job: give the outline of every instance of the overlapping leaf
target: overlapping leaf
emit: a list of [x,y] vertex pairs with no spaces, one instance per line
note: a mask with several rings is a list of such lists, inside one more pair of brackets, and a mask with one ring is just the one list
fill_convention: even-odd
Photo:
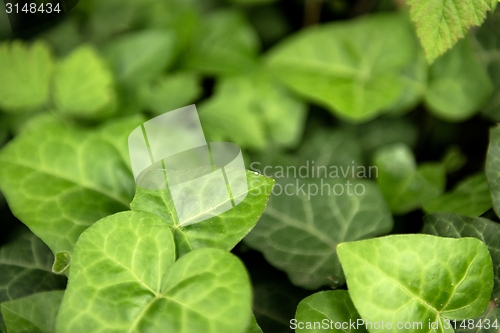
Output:
[[491,193],[485,176],[482,174],[477,174],[467,178],[457,185],[453,191],[429,200],[424,204],[423,208],[426,213],[444,212],[461,214],[466,216],[475,217],[479,216],[492,207]]
[[37,42],[30,46],[20,41],[0,43],[0,107],[7,111],[15,111],[21,109],[33,109],[41,106],[49,99],[49,87],[54,65],[50,51],[44,42]]
[[142,119],[138,117],[124,119],[96,130],[83,130],[66,126],[49,117],[37,119],[15,139],[5,146],[0,154],[0,187],[13,213],[50,247],[54,253],[61,251],[71,251],[78,237],[86,228],[99,219],[112,213],[127,209],[132,198],[135,185],[126,153],[127,137],[131,130],[140,124]]
[[[296,325],[298,329],[294,330],[298,333],[309,332],[317,333],[330,332],[368,332],[363,325],[357,325],[361,319],[358,312],[354,306],[348,292],[343,290],[336,291],[328,291],[316,293],[302,300],[298,306],[295,318],[297,322]],[[353,330],[351,326],[353,322],[357,324]],[[320,323],[320,327],[314,327],[315,323]]]
[[417,167],[414,157],[410,149],[405,144],[398,144],[385,147],[376,152],[374,158],[374,163],[377,167],[378,173],[377,182],[392,212],[398,214],[405,213],[420,207],[429,200],[436,197],[442,193],[444,189],[446,179],[444,166],[438,163],[429,163],[423,164]]
[[156,331],[186,333],[246,333],[251,317],[251,291],[249,277],[242,263],[232,255],[220,249],[201,249],[190,253],[176,261],[175,246],[172,232],[165,221],[153,214],[138,212],[122,212],[101,220],[82,234],[75,248],[68,286],[57,319],[56,332],[92,333],[99,332],[137,332]]
[[285,271],[294,284],[306,288],[315,289],[325,285],[336,287],[344,284],[344,277],[336,254],[338,243],[371,237],[389,232],[393,225],[392,217],[377,186],[370,181],[346,180],[331,178],[320,178],[302,179],[284,178],[278,179],[268,206],[261,220],[250,234],[245,239],[246,243],[262,252],[268,261],[276,267]]
[[[248,191],[244,200],[235,207],[221,214],[198,223],[182,226],[176,218],[175,208],[168,189],[150,189],[138,186],[136,194],[130,206],[133,211],[149,212],[161,217],[164,222],[172,227],[176,244],[178,257],[194,250],[207,247],[212,247],[230,251],[256,224],[265,208],[274,183],[273,179],[247,172]],[[200,194],[210,196],[212,192],[210,188],[196,189]],[[210,210],[211,206],[203,209]]]
[[55,332],[55,327],[56,317],[65,291],[54,291],[35,294],[24,298],[7,302],[1,304],[1,310],[9,333],[51,333]]
[[467,1],[453,0],[449,1],[443,0],[409,0],[408,4],[412,7],[410,12],[412,20],[416,22],[417,33],[420,39],[427,56],[428,61],[432,62],[439,56],[452,47],[460,39],[465,37],[470,27],[480,25],[486,17],[487,12],[496,7],[496,0],[473,0]]
[[306,113],[306,106],[292,96],[279,84],[271,80],[269,76],[262,73],[257,74],[226,78],[221,80],[218,84],[214,97],[200,106],[200,117],[208,136],[214,141],[227,141],[236,142],[239,146],[257,149],[262,149],[270,144],[288,147],[294,147],[299,141],[302,133],[304,120]]
[[[412,325],[412,330],[416,331],[452,333],[453,329],[446,329],[446,320],[461,320],[478,316],[486,309],[493,286],[493,275],[492,262],[487,248],[482,242],[474,238],[451,239],[427,235],[395,235],[374,239],[341,244],[338,248],[339,257],[346,276],[349,293],[356,308],[364,320],[374,323],[386,323],[382,329],[369,329],[373,332],[402,332],[397,323],[421,324],[421,329]],[[433,329],[428,323],[438,323],[439,329]]]
[[[28,296],[38,292],[56,290],[65,288],[66,283],[66,278],[52,273],[51,268],[54,258],[54,256],[44,243],[32,233],[27,230],[23,229],[24,230],[11,241],[0,248],[0,303]],[[0,331],[5,329],[2,317],[0,317]]]
[[486,175],[491,192],[493,203],[493,207],[497,215],[500,216],[500,127],[491,128],[490,133],[490,142],[487,154],[485,170],[486,170]]
[[407,16],[400,14],[385,14],[383,15],[374,15],[347,22],[333,23],[308,29],[289,38],[271,50],[267,60],[270,69],[291,88],[310,100],[325,106],[335,114],[350,121],[368,121],[396,104],[407,91],[403,91],[407,80],[402,76],[403,68],[406,73],[409,66],[426,66],[420,62],[415,61],[419,51],[417,42]]

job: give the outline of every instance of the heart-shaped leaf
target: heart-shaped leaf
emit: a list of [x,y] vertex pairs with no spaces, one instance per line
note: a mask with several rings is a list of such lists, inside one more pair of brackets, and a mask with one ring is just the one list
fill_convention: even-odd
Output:
[[[24,229],[9,242],[0,248],[0,303],[25,297],[39,292],[64,289],[66,282],[66,277],[52,274],[51,267],[54,260],[54,256],[48,247],[28,229]],[[0,331],[5,329],[2,317],[0,315]]]
[[429,200],[424,204],[423,208],[426,213],[442,212],[455,213],[473,217],[479,216],[492,207],[491,193],[485,176],[481,173],[469,177],[460,182],[453,191]]
[[1,310],[7,329],[9,333],[55,333],[56,317],[65,291],[53,291],[51,292],[39,293],[20,299],[2,303]]
[[0,187],[14,215],[24,223],[56,253],[62,251],[71,252],[78,237],[87,227],[99,219],[110,214],[127,209],[132,198],[135,185],[129,165],[129,160],[124,160],[128,133],[143,121],[140,117],[126,118],[95,130],[84,130],[67,126],[49,117],[34,119],[30,126],[3,148],[0,154]]
[[401,100],[401,96],[406,93],[406,80],[400,72],[407,71],[409,65],[420,66],[422,62],[414,61],[420,49],[407,15],[397,14],[378,14],[347,22],[339,22],[313,27],[291,37],[278,45],[270,51],[267,61],[270,68],[283,82],[306,98],[325,106],[335,114],[350,121],[360,122],[372,119]]
[[338,287],[344,283],[344,278],[337,255],[337,245],[342,242],[372,237],[389,232],[393,225],[392,217],[377,186],[371,181],[320,178],[300,179],[283,178],[278,180],[267,208],[261,220],[245,240],[248,245],[264,253],[267,260],[276,267],[287,272],[288,276],[295,285],[310,289],[316,289],[324,285]]
[[403,214],[420,207],[429,200],[436,197],[442,193],[444,189],[446,178],[446,172],[444,166],[438,163],[429,163],[423,164],[417,167],[415,159],[410,148],[403,144],[397,144],[382,148],[375,153],[374,162],[378,169],[378,173],[377,182],[392,212],[398,214]]
[[114,332],[132,332],[221,333],[245,333],[250,323],[251,305],[251,289],[248,275],[243,265],[237,258],[223,250],[215,249],[201,249],[187,254],[176,262],[174,238],[166,222],[154,214],[139,212],[123,212],[102,219],[82,234],[76,245],[70,270],[68,286],[57,319],[56,331],[77,333]]
[[338,332],[361,332],[366,333],[368,332],[363,325],[358,325],[360,318],[359,314],[351,300],[348,292],[343,290],[336,291],[327,291],[316,293],[302,300],[298,305],[296,315],[292,327],[296,327],[295,332],[300,333],[311,332],[315,333]]
[[[257,223],[265,208],[275,180],[246,171],[248,191],[244,200],[233,208],[221,214],[198,223],[182,226],[176,219],[176,215],[172,213],[175,209],[170,196],[168,189],[149,189],[138,186],[136,195],[130,205],[132,210],[152,213],[162,218],[164,222],[172,227],[177,249],[177,256],[181,256],[191,251],[206,247],[218,248],[229,251],[247,235]],[[210,195],[210,188],[205,195]],[[210,210],[209,206],[204,209]]]
[[[363,320],[373,323],[387,323],[382,327],[366,327],[372,332],[402,332],[397,323],[409,323],[414,331],[453,333],[451,327],[446,330],[447,320],[461,320],[478,316],[487,308],[493,285],[493,274],[492,261],[487,248],[482,242],[474,238],[451,239],[427,235],[394,235],[385,237],[342,244],[337,249],[346,277],[347,283],[352,300]],[[433,322],[437,329],[430,327]]]

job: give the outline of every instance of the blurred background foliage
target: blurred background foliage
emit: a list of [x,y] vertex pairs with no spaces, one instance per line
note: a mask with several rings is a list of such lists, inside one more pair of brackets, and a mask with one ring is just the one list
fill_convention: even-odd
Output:
[[[379,169],[378,186],[395,218],[394,233],[421,231],[423,212],[450,211],[475,216],[491,212],[491,201],[483,170],[488,140],[488,128],[500,119],[500,12],[490,13],[484,26],[474,29],[452,49],[429,65],[418,41],[404,1],[380,0],[80,0],[79,5],[62,19],[38,28],[12,35],[4,9],[0,9],[0,145],[4,144],[21,133],[28,124],[49,113],[71,126],[93,128],[106,121],[139,113],[148,118],[196,102],[207,141],[230,141],[238,144],[245,152],[247,165],[254,161],[270,164],[302,165],[309,159],[325,165],[376,165]],[[285,274],[271,266],[260,253],[242,243],[234,251],[247,264],[255,289],[254,312],[264,332],[288,332],[288,323],[300,299],[314,292],[292,285]],[[6,242],[19,224],[2,198],[2,242]]]

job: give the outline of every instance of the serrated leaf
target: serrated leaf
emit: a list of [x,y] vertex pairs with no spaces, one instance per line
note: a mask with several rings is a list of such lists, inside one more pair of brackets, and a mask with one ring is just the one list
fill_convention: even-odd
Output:
[[[175,209],[170,197],[168,189],[161,190],[149,189],[138,186],[135,196],[130,206],[133,211],[148,212],[161,217],[164,222],[172,227],[176,244],[177,254],[180,257],[191,251],[202,248],[209,247],[217,248],[229,251],[256,225],[265,208],[275,180],[246,171],[247,172],[248,192],[244,200],[235,207],[221,214],[208,219],[199,223],[182,226],[173,213]],[[210,189],[204,189],[205,193],[200,190],[201,195],[211,195]],[[208,211],[211,207],[205,207]]]
[[16,300],[2,303],[1,310],[9,333],[51,333],[55,332],[55,325],[56,317],[65,291],[54,291],[50,292],[40,293]]
[[128,87],[134,87],[157,77],[173,62],[175,55],[175,50],[174,46],[175,38],[171,32],[159,30],[144,30],[134,33],[129,33],[115,40],[107,45],[104,52],[113,68],[119,82]]
[[408,3],[411,7],[410,14],[412,19],[416,24],[417,34],[426,53],[427,59],[431,63],[439,56],[455,45],[459,39],[464,38],[471,27],[481,25],[486,17],[486,13],[495,8],[497,0],[471,0],[467,1],[453,0],[449,1],[443,0],[409,0]]
[[114,96],[112,75],[95,50],[89,46],[81,46],[73,52],[60,63],[54,75],[53,88],[54,86],[53,96],[56,107],[62,114],[67,114],[73,116],[87,118],[104,118],[109,112],[103,114],[102,109],[113,101]]
[[[391,323],[391,329],[387,324],[382,328],[367,328],[372,332],[402,332],[397,327],[397,323],[420,323],[421,329],[415,328],[412,331],[453,333],[453,328],[445,329],[445,320],[461,320],[480,315],[487,307],[493,284],[493,272],[491,258],[485,245],[477,239],[473,238],[450,239],[427,235],[394,235],[380,238],[341,244],[338,248],[339,257],[346,276],[349,293],[356,308],[365,321],[375,323]],[[439,329],[429,328],[429,323],[438,322]]]
[[248,245],[262,252],[269,263],[287,273],[293,284],[309,289],[316,289],[324,285],[336,288],[345,282],[336,251],[338,244],[347,241],[372,237],[389,232],[393,225],[392,217],[377,186],[372,181],[348,180],[329,178],[300,178],[284,178],[278,179],[268,206],[259,223],[245,239]]
[[497,215],[500,216],[500,127],[497,127],[490,129],[490,141],[488,150],[487,155],[485,169],[487,178],[490,189],[493,202],[493,207]]
[[[66,284],[66,277],[56,275],[52,273],[51,268],[54,257],[50,250],[43,242],[27,229],[23,229],[18,235],[9,242],[0,248],[0,303],[20,298],[34,294],[38,292],[55,290],[64,288]],[[2,317],[0,315],[0,330],[4,329],[4,325]]]
[[428,201],[440,195],[444,189],[446,178],[446,174],[444,166],[439,163],[430,163],[422,164],[417,167],[415,159],[411,150],[405,144],[397,144],[382,148],[375,153],[374,158],[374,164],[378,169],[378,173],[377,182],[392,212],[396,214],[403,214],[418,208]]
[[189,73],[178,73],[166,76],[142,87],[141,92],[141,96],[144,105],[150,109],[156,116],[191,104],[198,98],[199,98],[202,92],[200,77],[195,74]]
[[56,332],[90,333],[101,332],[138,332],[155,331],[185,333],[244,333],[249,325],[251,309],[251,288],[249,278],[243,265],[236,257],[220,249],[201,249],[188,254],[176,261],[173,235],[166,222],[154,214],[134,212],[122,212],[101,220],[82,234],[75,248],[68,286],[57,319]]
[[455,238],[468,237],[473,237],[482,241],[487,247],[492,258],[494,273],[494,286],[492,299],[497,299],[500,295],[500,265],[500,240],[498,236],[500,235],[500,224],[484,218],[474,218],[463,216],[458,214],[442,213],[430,214],[424,218],[424,227],[422,232],[438,236]]
[[424,204],[423,208],[426,213],[444,212],[461,214],[466,216],[475,217],[479,216],[492,207],[491,195],[489,187],[485,176],[481,173],[468,177],[458,184],[454,190],[450,192],[429,200]]
[[[351,300],[348,292],[344,290],[336,291],[325,291],[314,294],[304,299],[299,303],[295,317],[297,329],[295,330],[297,333],[310,332],[314,333],[331,332],[368,332],[364,326],[360,325],[360,328],[356,325],[354,329],[351,329],[350,324],[354,322],[357,323],[361,318],[359,314]],[[321,327],[314,327],[315,322],[321,323]]]
[[[71,252],[78,237],[86,228],[99,219],[115,212],[128,209],[135,188],[135,184],[129,164],[129,160],[123,160],[124,155],[122,145],[127,145],[127,135],[143,121],[140,117],[128,118],[105,125],[97,130],[86,130],[65,126],[51,117],[39,118],[0,151],[0,187],[14,215],[24,223],[56,253],[62,251]],[[108,130],[114,135],[112,139],[105,134]]]
[[39,41],[30,46],[21,41],[13,41],[0,44],[0,106],[6,111],[16,111],[20,109],[32,109],[37,108],[46,103],[49,97],[49,87],[53,69],[53,60],[49,49],[45,43]]
[[245,147],[257,149],[262,149],[271,144],[287,147],[294,147],[299,141],[302,133],[304,121],[306,114],[306,106],[292,96],[279,84],[263,73],[225,78],[220,80],[217,86],[215,95],[205,103],[200,106],[200,118],[208,136],[219,141],[228,141],[236,143],[241,147]]
[[[400,100],[405,79],[399,74],[414,62],[414,56],[418,51],[418,45],[407,16],[398,14],[378,14],[351,21],[332,23],[311,28],[292,36],[272,49],[267,58],[268,65],[278,78],[297,92],[311,101],[318,103],[326,107],[334,114],[352,122],[360,122],[372,119]],[[382,50],[392,50],[387,52]]]
[[183,60],[183,67],[199,71],[212,75],[236,74],[250,71],[257,67],[257,55],[259,48],[259,39],[252,27],[238,11],[225,9],[210,13],[200,25],[193,42]]
[[468,39],[458,42],[455,47],[440,58],[430,67],[428,88],[424,97],[425,104],[429,110],[431,112],[438,117],[448,121],[463,121],[478,112],[480,108],[488,101],[492,91],[492,84],[485,67],[480,62],[473,50]]

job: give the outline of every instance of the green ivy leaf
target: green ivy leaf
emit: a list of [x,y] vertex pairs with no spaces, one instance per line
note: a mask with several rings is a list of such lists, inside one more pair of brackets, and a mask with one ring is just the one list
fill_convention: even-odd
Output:
[[490,129],[490,142],[487,154],[485,170],[486,170],[486,175],[491,192],[493,203],[493,207],[497,215],[500,216],[500,128],[498,125],[497,127]]
[[499,332],[500,322],[500,310],[495,302],[491,301],[488,305],[487,309],[482,315],[471,322],[470,320],[464,321],[466,322],[456,324],[457,329],[454,331],[457,333],[495,333]]
[[188,254],[176,261],[173,235],[166,222],[154,214],[135,212],[123,212],[102,219],[82,234],[75,248],[68,286],[57,319],[56,332],[90,333],[101,332],[138,332],[153,331],[187,333],[245,333],[250,322],[251,306],[251,287],[248,275],[242,263],[232,255],[220,249],[201,249]]
[[417,167],[413,154],[410,148],[403,144],[397,144],[382,148],[375,153],[374,158],[374,163],[378,170],[377,182],[392,212],[396,214],[403,214],[418,208],[431,199],[437,197],[443,192],[446,179],[446,174],[444,166],[438,163],[429,163],[423,164]]
[[[245,199],[235,207],[221,214],[196,224],[181,226],[172,212],[175,211],[168,189],[161,190],[149,189],[138,186],[135,196],[130,206],[133,211],[148,212],[161,217],[164,222],[172,227],[177,249],[177,256],[180,257],[194,250],[207,247],[217,248],[229,251],[254,227],[265,209],[273,184],[274,180],[247,171],[248,192]],[[205,194],[210,196],[210,191]]]
[[293,284],[309,289],[316,289],[324,285],[336,288],[344,283],[344,278],[337,255],[337,245],[343,242],[371,237],[389,232],[393,225],[392,217],[377,186],[371,181],[332,179],[334,178],[280,178],[277,182],[268,206],[261,220],[245,240],[248,245],[262,252],[268,262],[287,273]]
[[200,77],[195,74],[189,73],[179,73],[175,74],[170,74],[142,87],[141,92],[141,96],[144,105],[150,109],[155,115],[159,115],[193,103],[197,99],[201,96],[202,92]]
[[51,333],[55,332],[55,327],[56,317],[65,291],[54,291],[50,292],[40,293],[13,301],[5,302],[1,304],[1,310],[9,333]]
[[481,173],[469,177],[460,182],[453,191],[429,200],[424,204],[423,208],[426,213],[444,212],[461,214],[466,216],[475,217],[479,216],[492,207],[491,193],[485,176]]
[[409,0],[408,3],[411,7],[410,14],[412,19],[416,24],[417,34],[426,53],[427,58],[430,64],[439,56],[449,49],[453,47],[458,40],[465,37],[470,27],[481,25],[486,17],[486,13],[495,8],[497,0],[473,0],[467,1],[453,0],[449,1],[443,0]]
[[106,115],[102,113],[104,107],[109,105],[114,100],[113,83],[113,79],[111,73],[94,49],[88,46],[81,46],[73,52],[59,64],[54,76],[54,100],[56,107],[61,113],[84,118],[101,118]]
[[428,88],[425,94],[424,100],[426,105],[432,113],[438,117],[448,121],[461,121],[471,117],[488,101],[492,91],[492,83],[485,68],[480,62],[477,56],[472,48],[468,39],[458,42],[455,47],[440,58],[430,67]]
[[112,65],[118,80],[127,87],[134,87],[157,77],[173,62],[175,55],[174,48],[175,37],[170,31],[152,30],[143,30],[139,32],[127,34],[113,41],[105,48],[104,53],[107,57]]
[[126,118],[119,121],[114,120],[112,125],[103,125],[99,130],[85,130],[65,126],[52,118],[45,117],[37,119],[19,135],[0,151],[0,187],[14,215],[24,223],[56,253],[62,251],[71,252],[78,237],[85,229],[100,218],[116,212],[128,209],[135,187],[135,183],[129,165],[129,160],[124,160],[123,146],[127,146],[127,135],[143,121],[140,117]]
[[184,56],[183,64],[185,68],[200,71],[212,75],[236,74],[252,70],[257,67],[257,55],[259,48],[259,40],[257,35],[253,28],[239,12],[232,10],[220,10],[215,12],[210,13],[200,25],[192,45]]
[[213,140],[234,142],[240,146],[257,149],[264,149],[270,142],[280,146],[289,147],[296,146],[301,138],[306,112],[306,106],[292,96],[279,84],[263,73],[225,78],[219,81],[215,94],[210,100],[200,106],[200,118],[208,136]]
[[[22,229],[24,230],[6,244],[0,248],[0,303],[21,298],[40,292],[60,289],[64,289],[66,282],[66,278],[52,273],[51,268],[54,257],[50,250],[43,242],[27,229]],[[2,317],[0,315],[0,330],[5,329]]]
[[418,43],[406,16],[398,14],[378,14],[351,21],[327,24],[305,30],[291,37],[275,47],[267,57],[267,63],[276,76],[301,95],[328,108],[331,112],[349,121],[358,122],[370,120],[380,114],[399,101],[401,95],[406,93],[403,89],[406,79],[401,76],[401,72],[413,63],[417,65],[414,58],[418,51]]
[[[359,332],[368,333],[364,326],[357,327],[351,330],[349,326],[342,328],[340,325],[338,329],[334,324],[344,325],[348,325],[361,319],[358,312],[354,306],[348,292],[343,290],[336,291],[325,291],[314,294],[302,300],[298,305],[296,315],[297,327],[300,322],[303,328],[296,329],[297,333],[311,332],[312,333],[335,332]],[[308,328],[306,323],[318,322],[324,324],[326,319],[327,323],[320,328],[316,327]]]
[[492,299],[497,299],[500,295],[500,265],[500,241],[498,237],[500,234],[500,224],[484,218],[474,218],[463,216],[458,214],[442,213],[427,215],[424,219],[425,224],[422,232],[438,236],[457,238],[466,237],[473,237],[482,241],[487,247],[492,258],[494,273],[495,271]]
[[249,327],[246,333],[263,333],[262,329],[260,327],[257,322],[255,318],[256,317],[252,315],[251,322]]
[[0,106],[6,111],[15,111],[21,109],[34,109],[39,107],[46,103],[49,97],[49,87],[54,65],[50,50],[44,42],[36,42],[30,46],[20,41],[0,43]]
[[[493,285],[493,272],[491,260],[488,250],[482,242],[474,238],[451,239],[427,235],[394,235],[381,238],[341,244],[338,248],[339,257],[346,277],[350,295],[355,306],[364,320],[374,323],[391,323],[392,328],[378,329],[367,328],[372,332],[402,332],[397,327],[397,323],[421,323],[422,329],[413,328],[413,331],[438,332],[452,333],[453,329],[445,329],[445,320],[461,320],[481,315],[488,304]],[[429,323],[438,323],[439,329],[429,329]]]

